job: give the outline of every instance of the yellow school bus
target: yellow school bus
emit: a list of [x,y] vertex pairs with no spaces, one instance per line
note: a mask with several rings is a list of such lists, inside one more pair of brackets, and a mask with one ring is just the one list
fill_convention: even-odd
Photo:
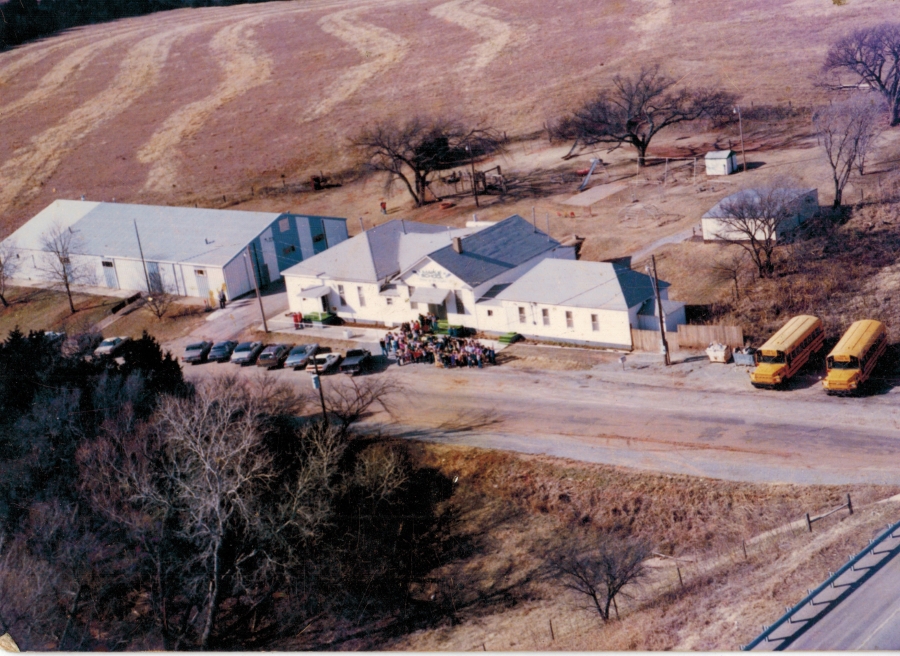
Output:
[[812,354],[821,350],[824,342],[824,332],[821,321],[817,317],[806,315],[801,315],[792,318],[767,341],[755,354],[756,367],[750,375],[751,382],[754,387],[762,387],[773,388],[781,385],[794,375],[806,364]]
[[852,324],[826,358],[827,375],[822,384],[828,394],[852,393],[868,380],[880,356],[885,352],[887,345],[887,333],[883,323],[873,320],[860,320]]

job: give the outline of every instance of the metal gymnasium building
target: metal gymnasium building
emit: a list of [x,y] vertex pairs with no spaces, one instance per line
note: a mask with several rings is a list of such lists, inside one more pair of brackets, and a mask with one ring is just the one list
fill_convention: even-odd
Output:
[[14,248],[19,261],[15,278],[49,282],[45,257],[53,257],[43,245],[48,235],[68,230],[72,265],[87,274],[78,283],[128,290],[160,292],[208,298],[215,304],[219,290],[225,289],[227,299],[233,299],[254,289],[252,271],[263,286],[281,278],[282,271],[347,239],[346,219],[341,218],[272,213],[79,201],[56,200],[4,241]]

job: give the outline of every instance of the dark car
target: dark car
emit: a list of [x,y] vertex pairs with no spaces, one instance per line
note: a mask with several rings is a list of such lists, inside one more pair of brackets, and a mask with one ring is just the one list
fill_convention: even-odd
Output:
[[292,367],[296,370],[306,367],[310,358],[318,352],[318,344],[309,344],[307,345],[298,345],[293,347],[290,351],[287,359],[284,364],[285,367]]
[[257,363],[258,366],[265,367],[269,369],[283,366],[286,359],[289,353],[289,346],[284,344],[275,344],[266,347],[259,356]]
[[260,342],[243,342],[236,346],[231,356],[230,361],[235,364],[246,365],[253,364],[265,346]]
[[207,357],[208,361],[220,362],[228,362],[230,359],[234,350],[237,345],[237,342],[231,341],[222,341],[214,344],[211,348]]
[[206,361],[213,345],[210,341],[201,341],[203,342],[193,343],[186,346],[184,353],[181,358],[183,362],[188,362],[192,364],[202,363]]
[[372,359],[371,353],[367,350],[363,349],[348,350],[340,366],[340,372],[352,375],[368,370],[371,365]]
[[95,357],[115,357],[121,354],[121,352],[127,343],[131,342],[131,338],[126,336],[110,337],[103,340],[93,353]]

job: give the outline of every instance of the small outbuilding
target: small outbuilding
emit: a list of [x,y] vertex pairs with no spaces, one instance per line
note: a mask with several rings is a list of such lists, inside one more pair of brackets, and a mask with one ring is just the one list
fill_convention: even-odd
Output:
[[[744,189],[721,200],[701,217],[701,224],[704,241],[734,240],[743,240],[748,238],[728,224],[728,219],[735,216],[735,212],[742,213],[756,205],[761,209],[760,214],[771,214],[776,203],[787,208],[786,216],[775,225],[774,240],[783,239],[784,235],[796,229],[814,215],[819,209],[817,188],[808,189]],[[755,236],[759,239],[766,239],[769,221],[760,218]]]
[[83,273],[79,282],[108,288],[201,297],[215,303],[220,290],[230,299],[254,290],[253,275],[262,286],[281,278],[282,271],[347,239],[346,219],[305,215],[81,201],[56,200],[4,241],[17,256],[16,278],[52,284],[47,258],[55,257],[44,247],[48,235],[64,233],[69,244],[69,265]]
[[709,176],[730,175],[738,170],[737,154],[731,150],[722,150],[720,151],[711,151],[706,154],[704,159],[705,161],[706,174]]

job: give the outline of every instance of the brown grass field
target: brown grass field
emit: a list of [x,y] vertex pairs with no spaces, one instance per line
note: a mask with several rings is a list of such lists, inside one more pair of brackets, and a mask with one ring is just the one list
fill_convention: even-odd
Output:
[[[884,525],[895,520],[899,500],[878,504],[900,491],[896,486],[805,486],[732,483],[687,476],[658,475],[543,456],[528,456],[462,447],[421,444],[413,447],[416,460],[458,480],[449,510],[459,520],[459,538],[470,535],[475,539],[472,556],[450,563],[431,575],[431,586],[416,592],[443,600],[454,620],[387,642],[369,642],[364,630],[357,639],[333,644],[331,648],[348,649],[372,648],[425,651],[644,650],[733,650],[757,636],[760,624],[769,624],[859,549]],[[618,601],[622,618],[605,626],[595,612],[583,610],[581,602],[542,575],[541,561],[565,536],[575,531],[622,531],[649,539],[660,554],[680,558],[684,587],[680,587],[674,560],[652,559],[653,576],[629,598]],[[856,514],[838,513],[816,525],[812,535],[797,520],[844,503],[847,492],[852,495]]]
[[[215,206],[251,198],[258,188],[297,184],[319,170],[332,174],[354,169],[356,162],[346,143],[359,126],[386,116],[404,116],[414,111],[453,114],[494,125],[513,136],[532,134],[547,120],[619,72],[631,70],[643,62],[663,62],[670,72],[691,84],[716,83],[743,94],[743,103],[810,105],[825,100],[811,80],[830,42],[849,28],[899,16],[900,8],[888,0],[859,0],[839,6],[825,0],[797,0],[788,4],[757,0],[745,3],[653,0],[548,3],[537,0],[393,0],[386,2],[338,0],[293,1],[225,8],[188,9],[82,28],[0,54],[0,236],[8,233],[57,197]],[[329,213],[354,217],[376,207],[381,186],[328,195]],[[541,156],[532,148],[514,156],[513,169],[541,169]],[[285,209],[307,206],[309,196],[286,194],[264,204]],[[705,143],[737,136],[732,128],[700,139]],[[601,243],[588,252],[589,257],[604,250]],[[543,159],[560,165],[557,155]]]

